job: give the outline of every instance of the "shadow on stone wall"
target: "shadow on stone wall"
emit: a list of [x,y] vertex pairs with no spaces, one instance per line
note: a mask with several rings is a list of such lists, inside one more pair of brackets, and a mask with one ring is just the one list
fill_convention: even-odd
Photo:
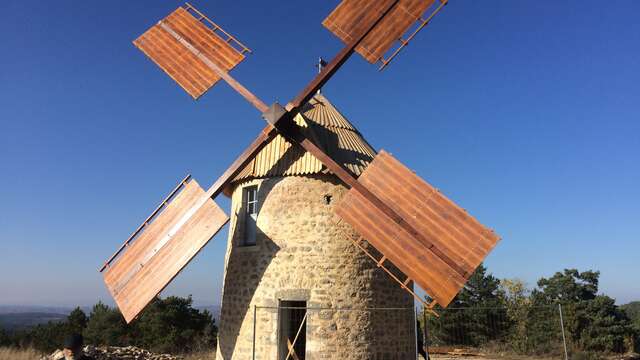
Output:
[[[267,268],[280,249],[281,248],[258,227],[256,231],[256,246],[238,246],[239,240],[243,235],[242,215],[246,210],[243,203],[238,210],[236,218],[237,224],[233,230],[232,240],[233,244],[230,251],[226,272],[227,276],[233,276],[233,278],[226,278],[224,282],[222,311],[220,321],[219,350],[224,359],[231,359],[235,352],[237,353],[236,345],[239,341],[239,337],[244,316],[253,313],[250,308],[255,292]],[[265,199],[274,187],[281,180],[275,181],[263,182],[258,191],[258,217]]]

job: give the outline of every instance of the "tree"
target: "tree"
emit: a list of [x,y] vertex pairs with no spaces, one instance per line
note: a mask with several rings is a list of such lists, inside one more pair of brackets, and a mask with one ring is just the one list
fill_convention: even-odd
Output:
[[211,350],[216,346],[217,327],[211,314],[205,310],[201,312],[192,306],[192,298],[169,297],[165,299],[156,299],[130,324],[126,324],[119,311],[100,302],[94,305],[88,317],[80,308],[73,309],[65,321],[37,325],[33,328],[16,331],[10,335],[0,328],[0,346],[32,347],[42,352],[49,353],[61,347],[66,336],[72,332],[81,333],[85,336],[85,343],[100,346],[125,346],[134,345],[158,352],[187,353],[192,351]]
[[432,337],[436,337],[443,344],[478,346],[502,337],[510,325],[503,303],[499,287],[500,281],[488,272],[481,263],[469,279],[464,287],[453,300],[446,310],[436,306],[436,310],[440,315],[440,319],[432,319],[429,328]]
[[500,281],[500,287],[501,297],[506,308],[507,315],[512,325],[511,330],[507,336],[507,341],[515,352],[520,353],[529,353],[531,346],[527,331],[527,326],[529,314],[531,307],[531,303],[526,285],[522,280],[516,279],[504,279]]
[[84,331],[85,342],[98,346],[102,345],[119,346],[129,345],[131,339],[127,325],[117,309],[113,309],[99,301],[92,309]]
[[[604,295],[597,295],[598,290],[599,272],[595,271],[580,272],[575,269],[565,269],[562,273],[558,272],[550,278],[541,278],[538,282],[539,289],[532,291],[532,302],[537,305],[561,303],[565,316],[565,327],[570,335],[570,339],[576,348],[587,351],[604,352],[625,352],[625,340],[636,335],[628,316],[615,305],[614,300]],[[531,318],[532,328],[550,322],[542,318]]]
[[64,340],[68,333],[68,328],[66,322],[53,322],[51,321],[45,324],[39,324],[26,333],[23,339],[23,343],[21,344],[23,347],[30,346],[41,352],[49,353],[59,348],[63,344]]
[[640,301],[636,301],[620,306],[620,309],[624,311],[631,320],[633,324],[635,332],[635,338],[632,342],[636,352],[640,352]]
[[2,328],[0,328],[0,347],[7,346],[11,345],[11,339],[8,333]]
[[157,299],[153,301],[136,322],[140,336],[137,340],[141,346],[159,352],[183,353],[206,348],[212,348],[215,344],[215,339],[217,331],[211,314],[207,311],[201,312],[192,307],[192,297],[183,298],[171,296],[164,299]]
[[564,272],[556,272],[550,279],[542,278],[537,282],[539,289],[535,289],[532,293],[532,298],[535,303],[547,304],[556,303],[574,303],[587,300],[591,300],[595,298],[597,293],[600,272],[596,271],[586,271],[581,273],[576,269],[565,269]]
[[199,351],[209,351],[215,347],[217,343],[217,335],[218,329],[215,323],[215,319],[209,311],[205,309],[203,312],[203,316],[207,317],[206,325],[202,331],[201,335],[195,339],[194,346],[194,350]]
[[619,309],[615,304],[614,299],[604,295],[600,295],[590,301],[586,301],[576,304],[574,331],[578,332],[578,337],[581,348],[588,351],[621,353],[626,351],[625,340],[634,333],[629,319],[624,312]]
[[627,304],[620,306],[620,309],[622,309],[632,321],[635,324],[636,328],[640,330],[640,301],[634,301]]
[[[132,345],[139,346],[157,352],[184,353],[196,350],[212,349],[215,345],[217,328],[211,315],[208,311],[201,312],[192,307],[192,297],[183,298],[177,297],[169,297],[165,299],[156,298],[131,324],[126,324],[119,311],[100,302],[93,307],[84,329],[84,335],[86,342],[95,345],[123,346]],[[82,315],[75,310],[73,318],[70,315],[70,323],[82,324]]]
[[87,317],[83,311],[77,306],[68,316],[66,320],[68,327],[69,332],[72,332],[81,334],[87,325]]

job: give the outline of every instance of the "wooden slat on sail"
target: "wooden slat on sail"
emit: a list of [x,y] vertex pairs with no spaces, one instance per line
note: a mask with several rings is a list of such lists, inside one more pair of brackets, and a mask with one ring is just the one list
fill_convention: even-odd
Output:
[[110,259],[103,269],[103,276],[106,285],[128,323],[133,320],[155,296],[159,294],[167,285],[230,219],[204,191],[194,179],[184,185],[180,191],[172,195],[159,213],[146,222],[147,224],[131,242],[128,240],[123,250]]
[[[475,269],[499,241],[499,237],[492,231],[481,224],[475,219],[429,184],[399,162],[388,153],[381,150],[357,181],[375,196],[394,210],[401,220],[393,219],[375,206],[353,187],[336,209],[339,216],[349,223],[370,243],[408,276],[424,289],[440,306],[447,306],[463,286]],[[410,227],[402,226],[397,221],[407,222]],[[407,228],[415,229],[416,233],[411,233]]]
[[[421,29],[428,21],[422,15],[435,4],[435,0],[399,0],[395,6],[363,40],[355,50],[372,64],[382,60],[384,56],[397,41],[402,47],[407,40],[401,38],[410,29],[413,24],[418,23]],[[323,22],[324,26],[345,43],[349,42],[355,35],[360,24],[373,17],[378,16],[384,9],[386,0],[343,0]]]
[[200,57],[189,50],[174,37],[162,27],[161,23],[169,28],[195,48],[205,57],[214,63],[224,71],[229,71],[244,59],[244,53],[250,50],[241,44],[234,38],[221,30],[216,24],[209,22],[209,27],[202,22],[207,18],[196,19],[189,10],[194,8],[188,7],[187,9],[180,7],[132,42],[183,88],[190,95],[195,99],[199,97],[215,84],[220,78]]

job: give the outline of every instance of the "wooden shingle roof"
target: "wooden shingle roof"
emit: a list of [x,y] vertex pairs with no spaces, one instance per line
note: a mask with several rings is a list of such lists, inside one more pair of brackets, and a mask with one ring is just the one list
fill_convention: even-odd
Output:
[[[296,123],[302,127],[304,132],[310,137],[334,159],[338,162],[343,164],[357,176],[361,174],[376,154],[375,150],[371,147],[358,131],[322,94],[316,94],[295,118]],[[262,149],[240,173],[234,178],[234,182],[256,178],[284,176],[305,175],[324,173],[326,169],[318,159],[297,145],[294,146],[278,134],[271,142]]]

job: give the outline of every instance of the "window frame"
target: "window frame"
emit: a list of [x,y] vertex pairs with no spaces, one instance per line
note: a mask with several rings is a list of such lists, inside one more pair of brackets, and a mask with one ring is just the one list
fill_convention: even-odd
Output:
[[239,246],[244,247],[251,247],[257,245],[257,219],[259,207],[258,194],[258,185],[249,185],[242,188],[242,203],[241,210],[242,222],[241,237],[239,242]]

